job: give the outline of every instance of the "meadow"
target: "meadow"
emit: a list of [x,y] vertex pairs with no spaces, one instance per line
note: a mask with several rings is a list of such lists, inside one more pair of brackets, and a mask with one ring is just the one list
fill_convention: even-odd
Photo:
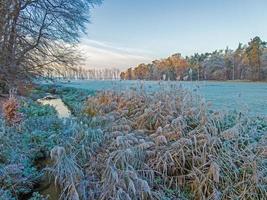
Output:
[[[247,109],[227,110],[220,111],[212,109],[200,95],[186,87],[171,85],[159,85],[165,89],[153,91],[153,87],[141,85],[137,86],[132,86],[127,90],[105,90],[69,88],[65,86],[45,85],[39,86],[34,89],[25,97],[13,96],[3,105],[3,115],[0,122],[1,147],[0,156],[0,199],[6,200],[13,199],[49,200],[64,199],[69,200],[88,199],[115,200],[139,199],[143,200],[154,199],[170,200],[178,199],[264,199],[267,195],[267,156],[266,141],[267,123],[266,118],[258,116],[250,116]],[[71,112],[71,117],[61,118],[54,107],[40,104],[37,100],[49,94],[54,95],[61,99]]]
[[267,30],[262,24],[266,23],[266,2],[224,1],[115,1],[93,0],[1,0],[0,7],[0,200],[233,200],[265,200],[267,195],[267,44],[264,40]]
[[95,91],[107,90],[124,91],[136,89],[137,90],[141,88],[148,92],[166,91],[170,90],[174,87],[180,87],[185,88],[197,95],[201,96],[210,106],[213,109],[222,111],[223,110],[241,110],[255,116],[267,116],[267,109],[266,105],[267,101],[267,82],[249,82],[227,81],[166,81],[150,81],[126,80],[122,81],[118,80],[117,81],[111,80],[75,80],[68,83],[60,84],[66,87],[71,87],[79,89],[85,89]]

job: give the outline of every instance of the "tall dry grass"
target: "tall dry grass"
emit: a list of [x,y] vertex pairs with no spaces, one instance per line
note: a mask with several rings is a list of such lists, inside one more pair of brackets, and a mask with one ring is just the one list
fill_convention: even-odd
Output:
[[100,194],[95,196],[96,199],[159,199],[169,195],[171,199],[184,198],[183,193],[175,194],[166,194],[166,191],[188,191],[194,199],[264,199],[267,195],[267,181],[266,177],[267,171],[265,150],[267,142],[263,142],[266,132],[255,124],[255,120],[250,118],[244,113],[213,112],[201,98],[179,87],[171,92],[167,91],[150,94],[143,92],[104,92],[90,98],[85,105],[85,109],[92,108],[97,116],[110,119],[109,123],[105,128],[106,142],[96,154],[94,160],[90,160],[88,170],[91,175],[95,170],[101,173],[98,184],[101,188]]

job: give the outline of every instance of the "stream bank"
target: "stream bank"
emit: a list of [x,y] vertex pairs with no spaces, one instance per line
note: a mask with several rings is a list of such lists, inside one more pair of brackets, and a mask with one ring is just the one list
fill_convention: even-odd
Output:
[[[48,85],[40,85],[32,90],[27,96],[17,96],[16,99],[19,106],[15,107],[14,112],[19,113],[22,117],[21,123],[11,124],[7,124],[4,115],[0,115],[0,200],[48,200],[44,197],[50,194],[49,200],[58,200],[61,192],[55,184],[53,179],[54,175],[50,174],[51,180],[44,173],[46,167],[50,168],[54,168],[54,163],[49,164],[49,151],[58,145],[64,146],[66,141],[72,143],[72,134],[77,130],[81,128],[87,130],[88,128],[81,124],[76,119],[82,112],[84,101],[93,92],[87,91]],[[4,98],[3,101],[8,100]]]
[[[51,177],[49,175],[47,172],[45,172],[39,183],[35,186],[34,192],[37,192],[45,197],[49,200],[57,200],[60,198],[61,192],[60,187],[56,184],[55,180]],[[43,105],[47,105],[51,106],[56,110],[58,117],[62,119],[71,117],[71,112],[67,106],[65,104],[60,97],[53,95],[50,94],[45,97],[37,100],[37,102]],[[40,159],[36,161],[35,165],[39,171],[45,170],[45,168],[51,166],[52,162],[51,158],[47,156],[47,157]]]

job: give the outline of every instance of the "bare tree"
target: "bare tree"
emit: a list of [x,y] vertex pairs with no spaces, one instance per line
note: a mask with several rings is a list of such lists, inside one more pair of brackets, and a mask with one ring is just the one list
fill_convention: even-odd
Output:
[[85,26],[89,19],[89,11],[92,6],[102,1],[100,0],[1,0],[0,5],[0,79],[10,84],[15,83],[18,79],[28,80],[50,70],[55,70],[63,67],[67,68],[74,65],[80,58],[75,48],[81,35],[85,32]]

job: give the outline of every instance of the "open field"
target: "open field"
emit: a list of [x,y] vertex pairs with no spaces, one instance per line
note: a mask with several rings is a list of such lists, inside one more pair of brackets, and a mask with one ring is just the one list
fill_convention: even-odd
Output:
[[242,0],[228,1],[160,1],[50,0],[1,0],[0,7],[0,200],[267,200],[267,46],[266,37],[267,1],[246,1]]
[[[18,200],[22,199],[39,200],[55,200],[59,199],[70,200],[90,199],[105,200],[125,200],[131,199],[150,200],[155,199],[162,200],[239,199],[245,200],[264,199],[267,194],[267,165],[266,142],[267,122],[265,118],[248,116],[245,110],[223,112],[213,111],[203,99],[186,89],[172,87],[171,91],[167,89],[156,92],[147,92],[138,87],[127,91],[103,91],[97,92],[88,90],[49,86],[43,86],[33,90],[28,97],[20,97],[8,100],[3,109],[4,114],[0,119],[0,136],[1,143],[0,150],[0,199],[7,200]],[[37,100],[51,93],[57,98],[61,98],[71,112],[71,116],[67,118],[57,115],[57,110],[61,108],[39,104]]]
[[190,90],[204,98],[206,101],[211,103],[212,109],[221,110],[240,110],[244,111],[247,110],[250,115],[254,115],[267,116],[267,83],[238,82],[217,82],[213,81],[191,82],[175,82],[173,81],[169,82],[147,81],[95,81],[73,81],[70,83],[65,83],[62,85],[76,88],[92,90],[107,90],[126,91],[130,89],[139,88],[144,88],[147,92],[152,92],[164,90],[171,90],[175,87],[182,87]]

